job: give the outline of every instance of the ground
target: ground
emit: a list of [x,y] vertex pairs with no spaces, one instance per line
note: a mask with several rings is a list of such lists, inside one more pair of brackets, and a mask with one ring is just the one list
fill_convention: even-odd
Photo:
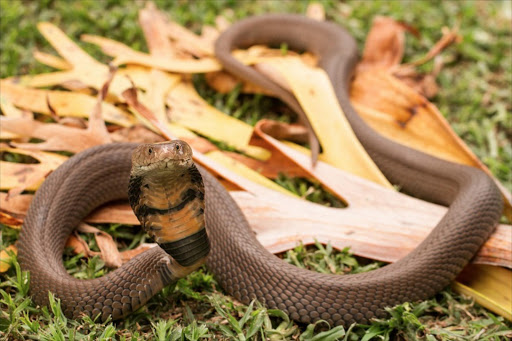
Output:
[[[512,325],[466,298],[447,289],[428,301],[403,305],[390,309],[390,319],[373,322],[370,326],[330,329],[324,324],[305,326],[290,322],[285,314],[276,310],[268,310],[256,303],[247,307],[236,302],[222,292],[209,272],[204,268],[162,291],[148,305],[121,322],[96,323],[88,319],[73,322],[60,314],[58,302],[53,301],[50,308],[35,307],[28,295],[28,275],[21,272],[15,260],[12,269],[1,275],[0,322],[0,336],[10,340],[32,338],[54,340],[75,339],[124,339],[193,340],[204,338],[236,338],[325,340],[390,339],[497,340],[506,338]],[[377,15],[386,15],[409,23],[421,33],[421,39],[407,37],[405,61],[410,61],[422,56],[440,38],[442,26],[458,26],[463,40],[443,54],[444,67],[438,78],[440,91],[432,100],[446,117],[454,129],[502,182],[511,190],[512,139],[511,100],[512,61],[511,4],[505,1],[323,1],[328,19],[338,22],[352,33],[362,48],[373,17]],[[76,41],[82,33],[97,34],[121,41],[138,50],[147,51],[141,30],[137,24],[137,11],[144,5],[144,1],[113,0],[83,1],[28,1],[0,0],[0,77],[46,72],[51,70],[37,63],[31,55],[34,48],[49,52],[53,51],[36,29],[36,22],[49,21],[57,25]],[[309,1],[156,1],[157,7],[167,12],[172,19],[196,31],[205,23],[212,24],[217,15],[222,14],[232,21],[253,14],[272,12],[304,13]],[[347,250],[335,251],[328,246],[319,245],[311,247],[300,246],[281,256],[288,262],[318,271],[341,273],[370,270],[381,265],[352,257]],[[234,113],[252,124],[266,111],[276,116],[282,115],[282,105],[273,100],[256,96],[246,96],[235,93],[220,95],[207,88],[202,79],[198,78],[195,83],[201,93],[209,102],[228,113]],[[64,261],[70,273],[80,278],[100,277],[106,270],[101,260],[94,258],[88,260],[68,254]],[[132,248],[145,238],[143,234],[127,226],[103,225],[103,229],[112,234],[123,248]],[[312,184],[302,180],[283,177],[278,182],[303,195]],[[2,226],[1,249],[17,240],[18,231]],[[316,187],[309,199],[321,203],[335,205],[335,200]],[[79,42],[83,48],[101,61],[109,60],[91,45]],[[422,68],[427,72],[434,66],[431,62]],[[247,102],[242,113],[239,109],[241,101]],[[88,239],[91,248],[95,248],[94,239]]]

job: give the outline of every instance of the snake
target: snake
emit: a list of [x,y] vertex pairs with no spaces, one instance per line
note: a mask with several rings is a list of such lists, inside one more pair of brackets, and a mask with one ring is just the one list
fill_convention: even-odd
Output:
[[[300,115],[304,115],[297,100],[285,89],[233,58],[230,51],[256,44],[278,45],[285,42],[293,50],[314,52],[333,85],[337,98],[358,139],[389,181],[414,197],[450,207],[430,233],[414,250],[396,262],[366,273],[342,275],[317,273],[289,264],[266,250],[258,241],[240,208],[216,178],[202,167],[193,165],[190,146],[180,141],[142,145],[130,143],[115,143],[98,146],[76,154],[51,173],[37,191],[25,218],[18,242],[18,258],[22,269],[31,272],[30,292],[37,305],[49,304],[48,292],[59,298],[65,315],[76,319],[86,315],[103,319],[121,319],[142,306],[165,286],[192,271],[204,262],[227,293],[245,304],[257,300],[268,307],[282,310],[298,323],[311,323],[322,319],[333,325],[367,324],[373,319],[389,316],[384,308],[430,298],[451,283],[492,233],[500,218],[503,205],[500,193],[491,177],[479,169],[446,161],[410,148],[385,138],[367,125],[351,106],[349,98],[350,81],[357,61],[357,45],[349,33],[335,23],[317,21],[293,14],[272,14],[247,18],[234,24],[221,34],[215,45],[216,56],[226,70],[245,80],[269,89]],[[146,251],[104,276],[88,280],[77,279],[68,274],[63,264],[62,253],[69,234],[93,209],[108,202],[127,198],[144,228],[160,245]]]

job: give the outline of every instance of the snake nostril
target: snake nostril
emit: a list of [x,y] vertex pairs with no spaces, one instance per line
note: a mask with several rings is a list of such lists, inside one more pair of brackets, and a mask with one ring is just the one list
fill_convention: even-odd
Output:
[[149,148],[148,150],[148,154],[150,154],[151,155],[153,151],[152,148]]

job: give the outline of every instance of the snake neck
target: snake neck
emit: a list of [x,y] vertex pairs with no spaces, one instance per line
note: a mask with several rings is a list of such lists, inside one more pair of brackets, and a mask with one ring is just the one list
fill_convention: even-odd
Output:
[[190,167],[166,168],[157,169],[142,173],[131,173],[129,184],[129,200],[133,210],[145,231],[165,251],[177,261],[178,265],[186,269],[175,268],[177,272],[190,271],[190,267],[196,268],[203,263],[210,249],[209,242],[205,227],[204,212],[205,207],[204,200],[204,187],[201,175],[193,163]]

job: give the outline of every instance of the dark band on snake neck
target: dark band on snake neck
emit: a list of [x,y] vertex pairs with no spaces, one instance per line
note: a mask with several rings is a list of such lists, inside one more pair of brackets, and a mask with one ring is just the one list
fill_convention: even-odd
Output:
[[[397,262],[367,273],[340,276],[316,273],[290,265],[270,253],[257,241],[240,209],[219,182],[205,170],[199,167],[205,186],[205,221],[212,248],[206,263],[222,287],[231,295],[245,303],[257,299],[268,306],[286,311],[292,319],[306,323],[324,319],[332,325],[370,322],[373,317],[386,317],[384,308],[408,301],[422,300],[430,297],[450,283],[469,261],[492,232],[501,215],[502,203],[501,196],[492,179],[479,170],[441,160],[387,140],[367,126],[350,105],[348,89],[351,74],[357,60],[356,44],[348,33],[333,23],[320,22],[293,15],[270,15],[247,19],[235,24],[222,34],[216,45],[216,55],[228,70],[275,93],[300,114],[300,106],[290,93],[232,58],[230,50],[254,44],[278,44],[286,41],[291,48],[312,51],[320,57],[320,65],[329,75],[341,106],[359,140],[388,179],[419,198],[450,206],[448,211],[429,235],[415,250]],[[103,320],[109,316],[119,318],[138,308],[176,276],[175,271],[184,268],[160,248],[154,248],[136,257],[120,268],[100,278],[84,281],[70,277],[62,263],[62,252],[68,235],[91,210],[109,201],[125,198],[130,172],[130,159],[135,144],[111,144],[90,149],[71,158],[48,177],[37,192],[25,219],[18,243],[20,265],[31,273],[31,294],[37,304],[47,304],[49,290],[61,299],[64,314],[77,318],[83,314],[94,315],[99,311]],[[154,218],[143,222],[156,237],[169,242],[183,240],[202,228],[191,229],[185,234],[168,238]],[[129,195],[131,199],[145,195],[144,179],[132,175],[142,192]],[[167,207],[147,205],[161,210]],[[180,200],[170,200],[175,206]]]
[[201,175],[192,161],[192,150],[184,141],[178,141],[141,145],[132,154],[132,168],[128,189],[129,201],[135,214],[148,234],[182,267],[193,269],[203,263],[210,250],[210,246],[204,223],[204,187]]

